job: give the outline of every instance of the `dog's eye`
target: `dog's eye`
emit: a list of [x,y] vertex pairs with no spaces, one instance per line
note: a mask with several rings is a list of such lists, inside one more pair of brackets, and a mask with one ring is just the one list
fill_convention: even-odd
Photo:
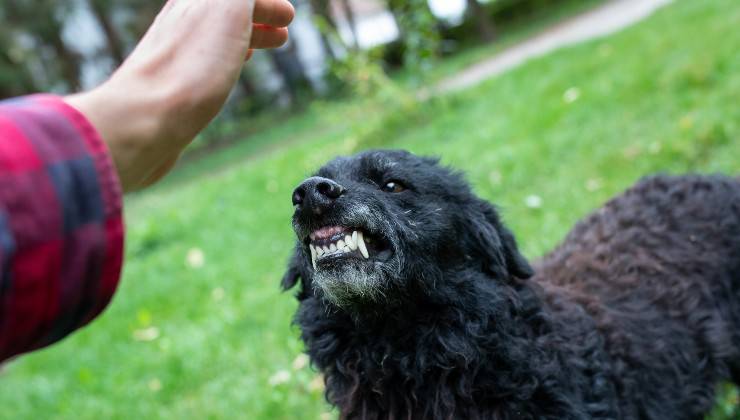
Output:
[[390,181],[385,184],[382,188],[383,191],[391,193],[398,193],[402,192],[406,190],[406,187],[401,183],[397,181]]

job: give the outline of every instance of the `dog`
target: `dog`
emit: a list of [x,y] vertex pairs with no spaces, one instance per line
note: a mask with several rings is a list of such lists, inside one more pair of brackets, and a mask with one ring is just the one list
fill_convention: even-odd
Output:
[[324,374],[327,401],[338,408],[341,419],[700,419],[713,407],[715,387],[721,381],[740,383],[740,180],[722,176],[655,176],[644,179],[579,222],[556,249],[531,266],[520,252],[512,232],[505,227],[495,207],[474,195],[461,174],[440,165],[437,160],[399,151],[369,151],[350,157],[337,157],[297,187],[292,196],[295,211],[292,222],[298,241],[281,286],[287,290],[297,285],[298,308],[295,319],[313,365]]

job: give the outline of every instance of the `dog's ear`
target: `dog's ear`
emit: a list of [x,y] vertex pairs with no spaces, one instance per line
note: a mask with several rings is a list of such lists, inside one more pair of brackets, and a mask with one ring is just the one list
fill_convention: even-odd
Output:
[[471,219],[476,236],[473,240],[477,242],[477,249],[486,261],[486,269],[499,278],[515,277],[521,279],[525,279],[530,277],[535,273],[524,256],[520,253],[514,236],[502,223],[494,207],[490,203],[478,199],[478,205],[481,211],[478,217]]
[[307,291],[307,283],[309,274],[307,268],[304,254],[300,246],[296,246],[288,262],[287,270],[281,281],[281,286],[284,291],[286,291],[294,287],[300,280],[301,284],[300,289],[296,296],[299,300],[303,300],[305,298]]

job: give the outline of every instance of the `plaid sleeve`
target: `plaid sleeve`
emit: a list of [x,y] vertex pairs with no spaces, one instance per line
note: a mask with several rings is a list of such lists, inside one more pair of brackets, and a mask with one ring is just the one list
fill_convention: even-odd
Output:
[[55,342],[89,322],[105,308],[115,291],[121,270],[123,246],[122,195],[116,173],[105,145],[84,116],[57,97],[48,95],[38,95],[0,102],[0,362],[18,354],[37,349]]

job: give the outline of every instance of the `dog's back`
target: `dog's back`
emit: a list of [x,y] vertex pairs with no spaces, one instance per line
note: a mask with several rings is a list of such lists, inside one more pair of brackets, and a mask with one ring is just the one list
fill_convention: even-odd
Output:
[[[700,418],[713,404],[713,387],[706,386],[728,378],[740,384],[740,180],[721,176],[655,176],[643,180],[577,224],[561,245],[539,263],[535,280],[542,285],[549,301],[565,297],[580,304],[595,320],[604,337],[606,349],[612,360],[614,378],[623,401],[629,402],[630,406],[621,408],[625,417],[660,418],[660,413],[681,413],[689,418]],[[672,381],[673,386],[666,386],[666,381]]]

